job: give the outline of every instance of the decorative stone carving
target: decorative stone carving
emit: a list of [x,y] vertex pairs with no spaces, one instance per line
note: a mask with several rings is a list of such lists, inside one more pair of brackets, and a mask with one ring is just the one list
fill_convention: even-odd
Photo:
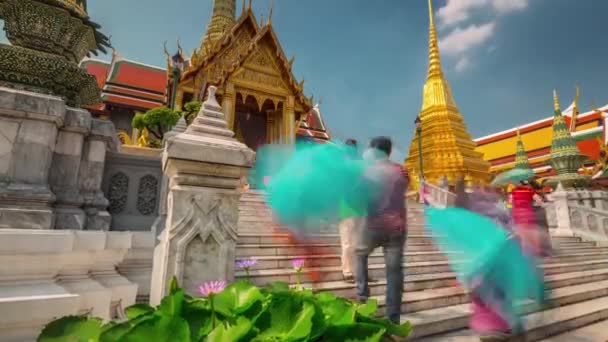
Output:
[[138,191],[137,204],[136,206],[138,211],[143,215],[148,216],[152,215],[156,213],[156,209],[158,188],[158,181],[155,177],[150,175],[146,175],[140,179],[139,184]]
[[[186,291],[192,293],[193,287],[201,281],[210,280],[231,280],[234,276],[234,263],[237,234],[238,206],[240,195],[238,188],[241,178],[246,175],[246,171],[253,163],[254,153],[244,145],[233,138],[234,133],[228,129],[224,114],[215,97],[216,87],[210,86],[208,97],[197,116],[187,130],[167,141],[163,155],[163,170],[169,179],[166,228],[160,235],[158,244],[155,250],[150,303],[157,304],[165,294],[169,280],[174,276],[182,283],[186,282]],[[214,265],[204,269],[203,265]]]
[[108,209],[110,213],[114,214],[118,214],[124,211],[126,208],[128,197],[129,179],[127,175],[121,172],[118,172],[111,177],[110,182],[108,194],[108,199],[110,204]]
[[594,232],[598,232],[599,231],[598,227],[599,228],[597,216],[590,214],[588,214],[587,217],[587,226],[590,231]]
[[608,218],[604,218],[602,221],[602,226],[604,234],[604,235],[608,237]]
[[12,45],[0,44],[0,85],[13,88],[60,96],[65,99],[68,105],[77,107],[100,102],[99,91],[95,78],[79,67],[78,62],[86,55],[97,50],[105,51],[105,47],[109,46],[108,38],[96,30],[98,25],[91,22],[83,6],[72,1],[58,0],[5,0],[0,3],[0,13],[4,21],[6,34]]
[[582,216],[580,212],[576,211],[572,211],[571,214],[571,222],[573,226],[579,229],[584,228],[583,225]]

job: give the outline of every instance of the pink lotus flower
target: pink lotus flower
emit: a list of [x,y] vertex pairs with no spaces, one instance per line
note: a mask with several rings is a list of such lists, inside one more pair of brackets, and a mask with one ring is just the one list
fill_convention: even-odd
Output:
[[207,297],[212,296],[210,295],[216,294],[223,291],[227,285],[226,281],[209,281],[199,286],[199,292],[202,296]]
[[305,261],[303,258],[293,259],[292,264],[293,268],[297,271],[301,271],[305,263]]

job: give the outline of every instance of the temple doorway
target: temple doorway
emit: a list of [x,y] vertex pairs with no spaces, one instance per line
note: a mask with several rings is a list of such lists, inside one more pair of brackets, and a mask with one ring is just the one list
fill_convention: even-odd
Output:
[[268,110],[274,110],[274,104],[268,100],[260,107],[256,99],[252,96],[248,96],[244,99],[240,93],[237,93],[236,99],[234,129],[238,140],[245,144],[250,148],[255,151],[260,147],[267,143]]

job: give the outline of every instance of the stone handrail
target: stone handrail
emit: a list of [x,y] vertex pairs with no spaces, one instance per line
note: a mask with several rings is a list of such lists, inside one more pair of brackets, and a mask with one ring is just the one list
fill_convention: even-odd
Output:
[[552,235],[559,236],[575,236],[580,237],[587,241],[592,241],[604,244],[608,244],[608,192],[600,191],[590,191],[564,190],[560,185],[550,196],[551,204],[547,210],[549,223]]
[[425,181],[423,181],[422,186],[424,190],[431,198],[433,202],[437,204],[441,207],[448,207],[454,205],[456,197],[456,195],[448,190],[432,184]]
[[0,229],[0,312],[11,314],[0,317],[0,341],[34,341],[44,325],[59,317],[70,315],[89,314],[106,320],[120,317],[120,310],[135,303],[138,288],[142,287],[144,297],[148,297],[152,262],[153,237],[150,232],[113,232],[91,231],[47,230]]

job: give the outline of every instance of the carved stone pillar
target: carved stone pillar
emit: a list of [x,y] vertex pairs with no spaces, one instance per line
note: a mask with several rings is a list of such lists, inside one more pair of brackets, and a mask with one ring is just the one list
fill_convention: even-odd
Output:
[[294,144],[295,142],[295,100],[294,96],[288,96],[285,103],[283,115],[283,138],[282,142],[286,144]]
[[0,228],[53,229],[55,220],[54,211],[52,207],[55,197],[50,188],[48,181],[50,168],[54,152],[59,127],[63,125],[66,108],[64,103],[60,98],[56,97],[4,88],[0,88]]
[[55,211],[56,215],[56,221],[55,228],[60,229],[65,229],[82,230],[85,228],[86,218],[84,210],[81,208],[84,202],[78,184],[78,178],[80,167],[85,136],[89,131],[91,127],[91,115],[87,110],[67,108],[64,127],[59,131],[57,138],[57,142],[50,171],[49,182],[53,191],[56,195]]
[[87,218],[85,230],[109,230],[111,221],[111,217],[107,210],[109,203],[101,189],[106,155],[106,149],[110,149],[117,150],[120,145],[112,122],[94,119],[92,119],[91,132],[87,138],[83,150],[80,170],[79,175],[79,185],[84,201],[84,208]]
[[[155,244],[159,241],[155,238],[165,229],[165,227],[167,216],[167,203],[169,180],[167,176],[163,174],[161,182],[159,205],[159,215],[158,217],[152,226],[152,230],[154,237],[154,242]],[[163,147],[166,146],[168,141],[172,139],[179,134],[185,132],[187,128],[187,124],[183,116],[179,120],[177,124],[164,136],[165,140],[163,143]],[[163,149],[163,155],[166,151],[166,149]],[[164,155],[162,158],[164,159]]]
[[556,224],[555,229],[550,233],[554,236],[574,236],[572,229],[570,217],[570,211],[568,205],[568,193],[564,189],[560,182],[556,189],[550,196],[551,200],[553,203]]
[[160,241],[155,249],[150,303],[158,304],[166,292],[169,281],[174,275],[187,293],[195,293],[197,286],[206,281],[215,280],[232,280],[234,276],[234,265],[237,234],[238,208],[240,197],[239,182],[253,163],[254,152],[233,138],[234,133],[228,129],[222,110],[215,97],[216,87],[210,86],[208,97],[194,121],[187,130],[167,142],[163,158],[163,171],[169,178],[169,191],[167,203],[167,218],[166,227],[159,237]]

